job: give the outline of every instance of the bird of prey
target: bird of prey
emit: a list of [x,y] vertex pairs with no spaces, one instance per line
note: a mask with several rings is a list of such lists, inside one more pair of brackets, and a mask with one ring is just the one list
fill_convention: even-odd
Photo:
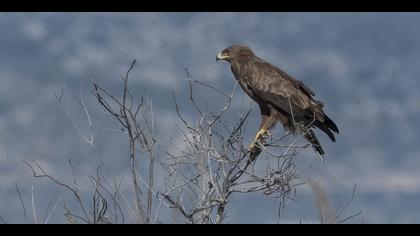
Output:
[[224,60],[230,63],[232,72],[242,88],[249,97],[259,104],[262,118],[259,130],[256,135],[255,140],[253,145],[264,136],[269,134],[269,130],[279,121],[283,124],[285,131],[289,131],[293,133],[302,132],[304,136],[322,157],[325,153],[320,143],[313,130],[314,127],[318,128],[327,134],[332,141],[335,142],[334,132],[338,134],[339,131],[336,125],[323,111],[324,103],[314,99],[315,93],[301,81],[294,79],[286,73],[277,67],[256,56],[249,47],[241,45],[232,45],[225,49],[217,55],[216,60]]

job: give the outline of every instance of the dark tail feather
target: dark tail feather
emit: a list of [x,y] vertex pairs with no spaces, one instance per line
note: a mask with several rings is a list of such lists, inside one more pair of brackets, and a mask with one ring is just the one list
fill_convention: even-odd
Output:
[[318,152],[322,157],[325,153],[322,147],[313,130],[311,129],[306,132],[305,137],[311,144],[315,151]]
[[326,115],[324,113],[325,125],[326,125],[328,129],[330,129],[336,133],[338,134],[339,132],[338,128],[334,122]]
[[[333,142],[335,142],[335,137],[334,135],[329,128],[326,123],[322,123],[318,121],[315,121],[313,125],[317,127],[326,133]],[[326,120],[327,122],[327,119]]]

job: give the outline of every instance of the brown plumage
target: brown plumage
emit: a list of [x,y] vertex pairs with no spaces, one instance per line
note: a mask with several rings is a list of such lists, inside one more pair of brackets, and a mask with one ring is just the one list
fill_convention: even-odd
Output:
[[279,121],[283,124],[284,128],[294,133],[297,131],[303,132],[305,137],[319,154],[324,155],[324,151],[312,128],[317,127],[327,134],[331,140],[335,142],[335,138],[333,132],[340,133],[334,122],[323,112],[323,103],[314,99],[315,93],[310,89],[304,85],[302,81],[296,80],[280,69],[258,57],[254,54],[250,48],[242,45],[233,45],[220,52],[217,56],[217,60],[225,60],[230,63],[232,72],[242,88],[253,100],[259,104],[262,117],[261,122],[260,129],[257,133],[256,140],[260,139],[271,128]]

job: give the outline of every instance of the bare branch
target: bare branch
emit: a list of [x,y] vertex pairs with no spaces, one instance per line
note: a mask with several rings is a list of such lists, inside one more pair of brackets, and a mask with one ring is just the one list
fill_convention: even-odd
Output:
[[26,208],[22,198],[22,196],[20,192],[19,188],[16,182],[15,181],[15,185],[16,191],[18,195],[23,211],[25,219],[25,220],[29,219],[27,217]]
[[[99,105],[117,126],[103,129],[121,132],[127,138],[128,150],[127,157],[130,179],[130,190],[121,189],[122,181],[107,181],[101,172],[102,163],[96,168],[96,174],[87,175],[94,189],[88,200],[82,199],[78,187],[75,168],[69,159],[69,163],[73,176],[73,183],[69,185],[46,173],[40,164],[35,161],[31,163],[23,161],[30,169],[35,177],[44,177],[71,192],[77,201],[81,211],[78,215],[66,206],[64,208],[67,221],[74,223],[79,220],[85,223],[111,223],[126,222],[127,217],[139,223],[161,223],[160,215],[164,208],[171,212],[176,212],[184,223],[225,223],[228,218],[228,210],[232,194],[243,194],[258,193],[262,196],[276,196],[279,200],[279,209],[278,220],[287,203],[296,199],[296,187],[309,182],[300,176],[313,165],[303,168],[294,163],[299,150],[307,148],[310,144],[302,144],[302,140],[309,131],[314,121],[309,124],[297,124],[294,119],[291,101],[289,100],[293,123],[299,133],[294,139],[290,133],[259,138],[248,149],[249,143],[247,129],[248,120],[252,110],[250,106],[246,110],[242,109],[236,120],[232,121],[231,117],[227,118],[227,114],[232,110],[232,103],[238,83],[228,93],[202,81],[194,79],[188,68],[184,67],[185,76],[180,78],[187,81],[186,105],[193,107],[194,116],[188,116],[182,113],[183,110],[173,91],[174,108],[179,122],[174,122],[174,127],[179,131],[175,138],[160,134],[153,108],[152,100],[145,97],[146,89],[137,101],[129,87],[129,80],[137,60],[133,60],[127,71],[121,78],[122,87],[118,94],[114,94],[97,83],[89,72],[89,77],[93,87],[92,92]],[[89,134],[84,134],[75,122],[70,121],[83,140],[93,147],[95,138],[92,118],[81,95],[77,101],[84,113],[89,127]],[[337,218],[350,203],[346,203],[343,208],[336,209],[334,218],[319,211],[322,222],[341,223],[358,215],[354,215],[342,220]],[[211,106],[206,98],[199,96],[201,89],[220,95],[221,99],[215,102],[218,107]],[[45,219],[46,223],[50,220],[62,196],[60,196]],[[26,210],[16,184],[17,191],[26,217]],[[54,93],[58,101],[62,102],[63,91],[59,94]],[[320,199],[325,196],[318,191]]]

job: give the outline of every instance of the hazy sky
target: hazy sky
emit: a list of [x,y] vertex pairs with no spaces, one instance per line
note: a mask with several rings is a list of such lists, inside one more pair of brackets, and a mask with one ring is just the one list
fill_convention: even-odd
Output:
[[[313,177],[320,179],[335,206],[340,206],[350,197],[353,186],[357,184],[357,192],[349,213],[363,211],[362,220],[369,223],[420,223],[420,125],[420,81],[418,77],[420,48],[420,14],[412,13],[94,13],[0,13],[0,20],[0,156],[0,215],[6,222],[34,222],[30,216],[25,220],[15,188],[15,182],[19,186],[26,204],[30,205],[32,185],[38,209],[43,215],[48,203],[67,193],[46,181],[35,180],[22,161],[38,160],[50,172],[63,179],[69,178],[71,171],[66,164],[71,157],[81,174],[93,170],[99,161],[90,147],[82,141],[65,116],[66,111],[88,133],[88,127],[84,114],[73,98],[82,96],[95,119],[96,149],[117,176],[127,176],[128,156],[124,137],[108,131],[116,127],[99,107],[90,92],[89,73],[93,74],[97,81],[118,92],[120,79],[134,57],[139,61],[133,76],[132,87],[141,91],[147,86],[161,130],[173,133],[173,119],[177,119],[171,99],[173,90],[178,96],[187,93],[187,84],[181,77],[184,67],[188,66],[192,75],[197,79],[229,91],[235,84],[227,63],[214,61],[217,53],[233,43],[242,43],[251,47],[257,55],[277,65],[294,77],[303,81],[314,90],[318,98],[326,103],[325,112],[335,120],[340,129],[336,144],[331,142],[324,134],[318,133],[327,154],[328,170],[319,162]],[[230,222],[247,223],[276,223],[276,199],[253,195],[236,197],[230,209]],[[317,222],[310,193],[302,187],[299,204],[292,204],[282,217],[280,222]],[[237,115],[243,95],[242,90],[236,94],[238,98],[231,111],[232,116]],[[64,89],[66,96],[65,103],[60,107],[54,95]],[[256,109],[249,119],[255,121],[249,129],[256,131],[259,115]],[[63,209],[58,209],[56,214],[62,217]],[[315,163],[320,161],[305,153]],[[278,133],[284,132],[279,125]],[[221,105],[215,100],[213,106]]]

